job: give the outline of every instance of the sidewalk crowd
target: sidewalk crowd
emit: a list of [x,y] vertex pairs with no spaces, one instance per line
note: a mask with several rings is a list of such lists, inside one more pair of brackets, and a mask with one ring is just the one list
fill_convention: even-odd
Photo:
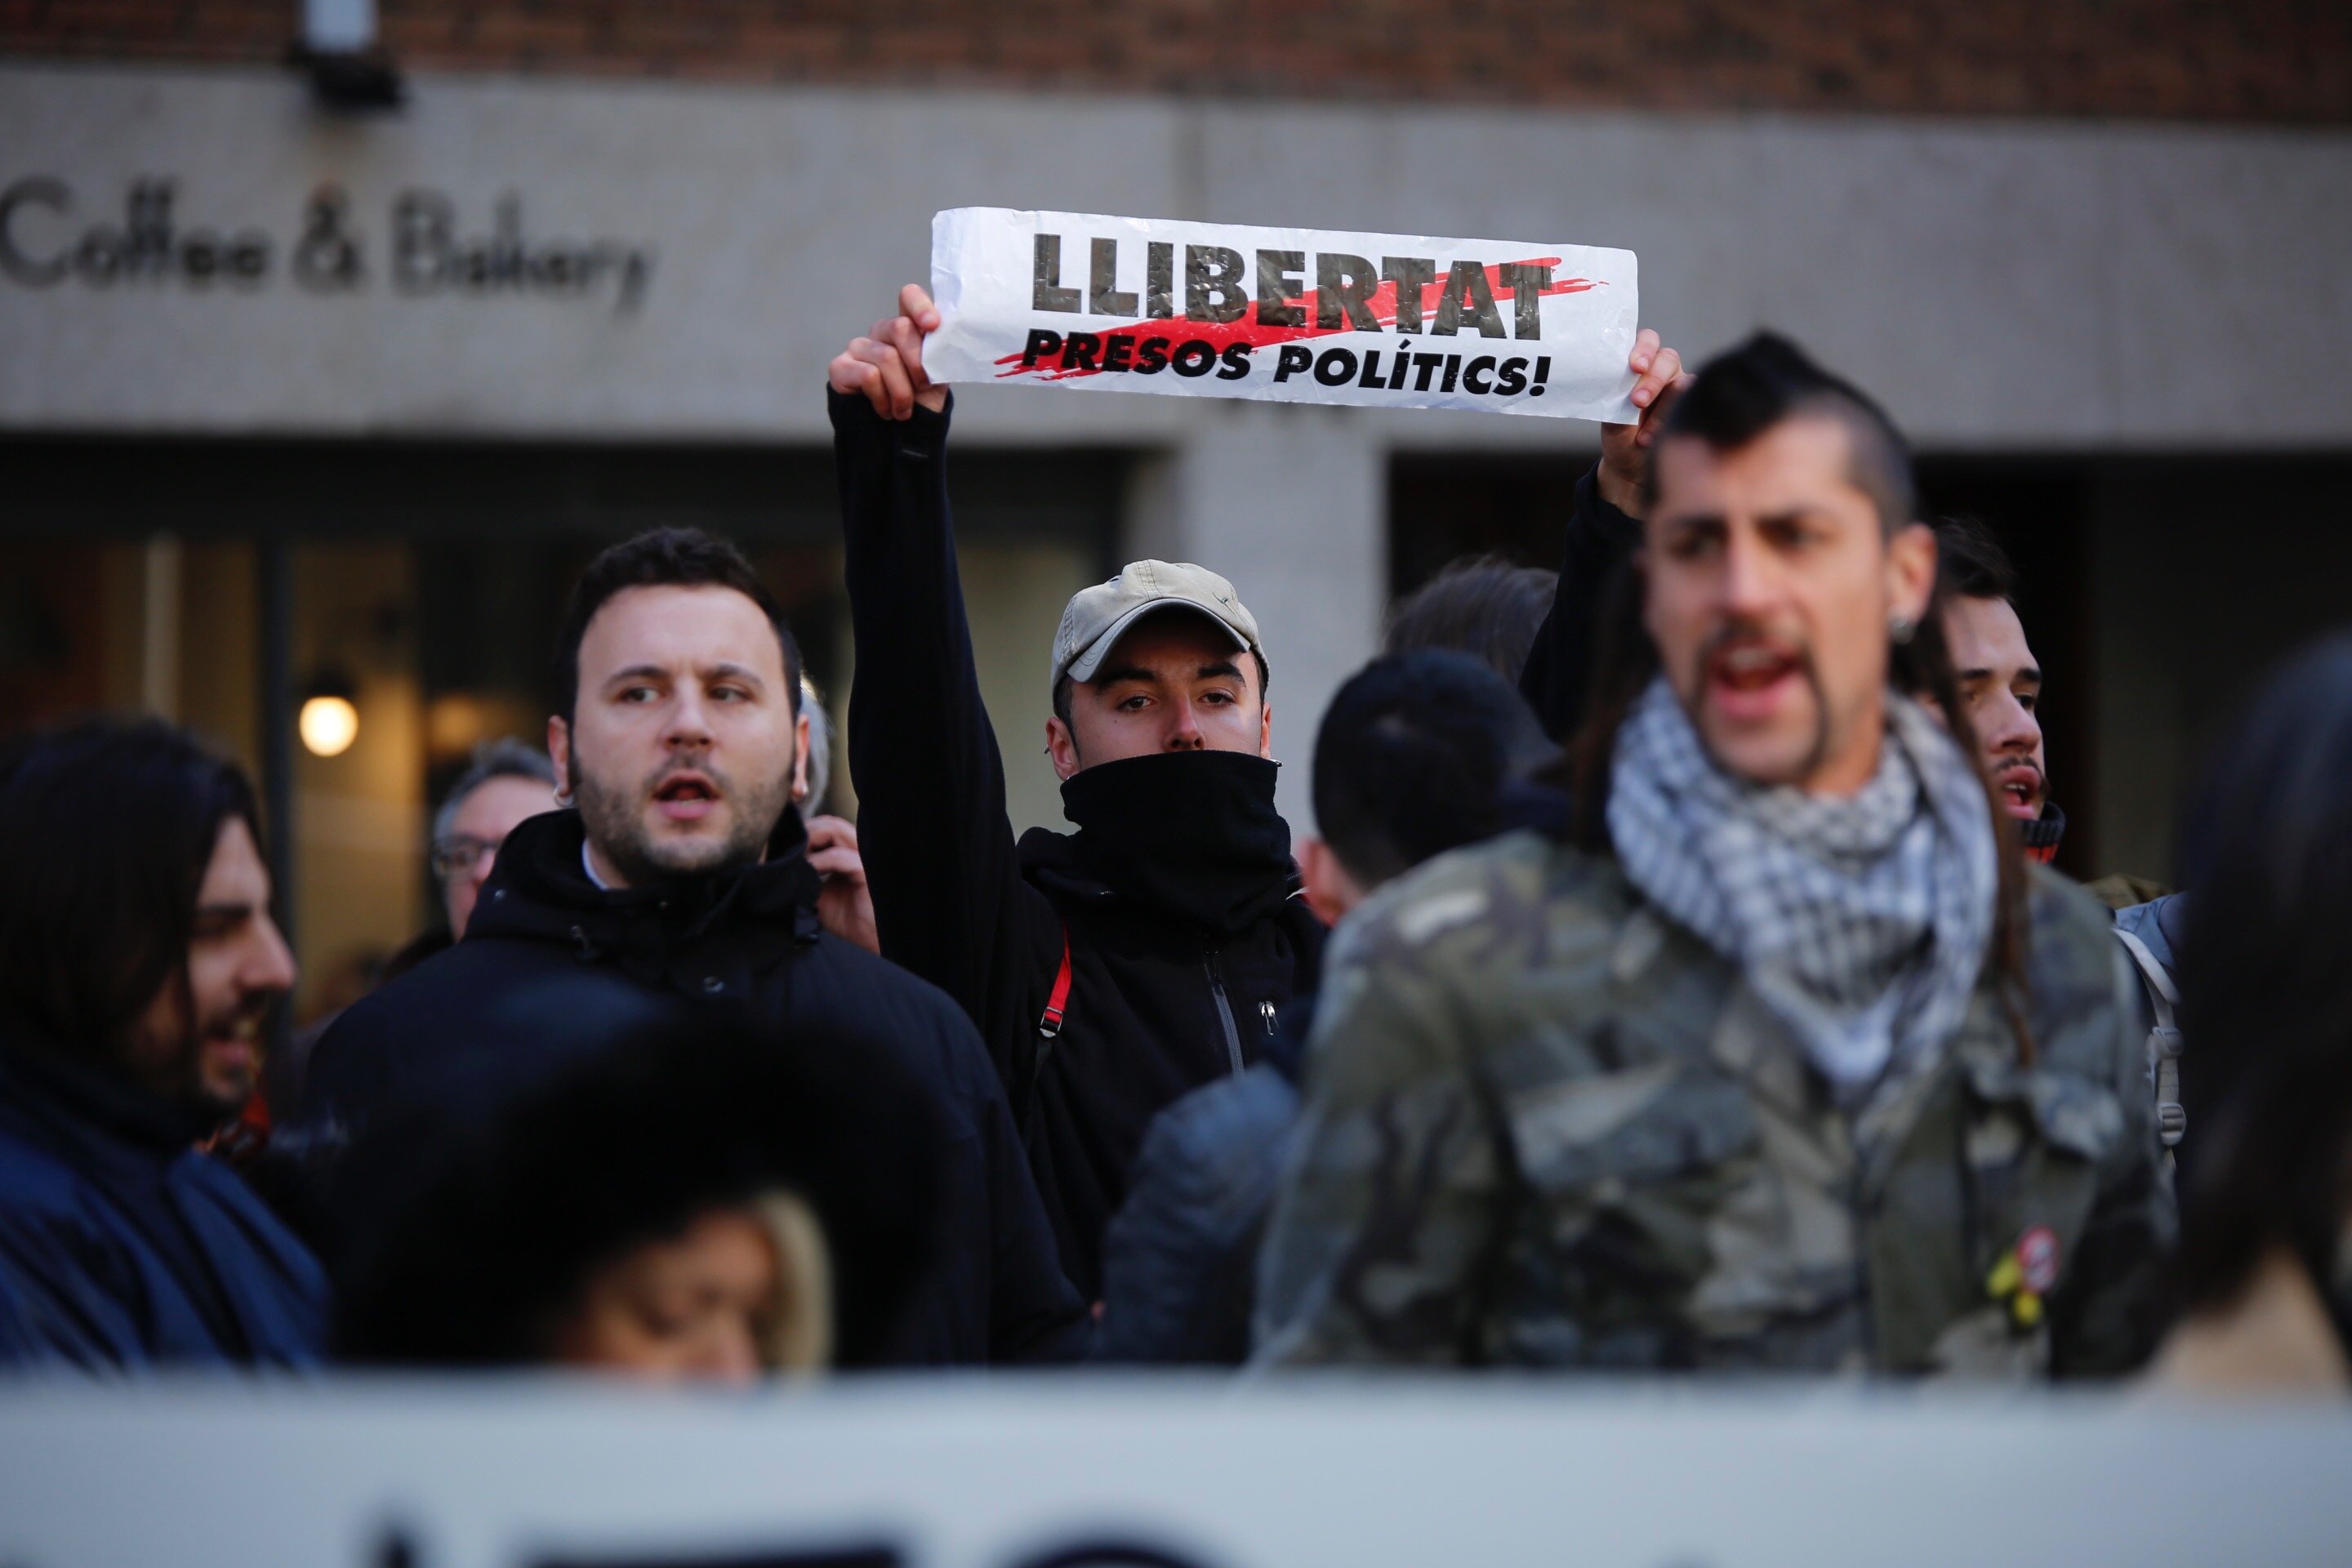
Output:
[[[2352,1339],[2352,635],[2291,660],[2242,717],[2180,827],[2177,893],[2095,896],[2049,866],[2065,828],[2037,712],[2042,685],[2009,560],[1982,524],[1921,516],[1906,439],[1870,395],[1768,332],[1695,369],[1646,330],[1631,355],[1638,424],[1603,426],[1601,458],[1565,500],[1558,574],[1466,562],[1395,608],[1383,651],[1339,689],[1312,737],[1276,729],[1277,671],[1238,584],[1204,564],[1141,560],[1070,599],[1048,652],[1047,750],[1072,831],[1013,834],[960,583],[947,469],[953,400],[921,367],[938,311],[916,287],[827,371],[856,676],[845,720],[857,821],[821,816],[827,715],[778,604],[730,542],[663,528],[605,550],[573,584],[544,744],[487,748],[433,824],[447,923],[405,951],[379,987],[281,1051],[268,1044],[296,968],[275,924],[257,801],[238,769],[165,723],[90,719],[0,749],[0,1363],[119,1374],[177,1364],[601,1367],[655,1378],[742,1380],[851,1368],[1055,1363],[1543,1367],[2341,1390]],[[1309,761],[1317,835],[1299,837],[1275,807],[1278,755]]]

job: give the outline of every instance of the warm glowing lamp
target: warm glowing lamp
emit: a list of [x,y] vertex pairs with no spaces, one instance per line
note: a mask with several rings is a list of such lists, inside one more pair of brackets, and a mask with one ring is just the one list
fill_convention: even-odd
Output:
[[302,744],[313,754],[325,759],[340,755],[352,745],[358,733],[360,721],[352,690],[347,682],[324,679],[314,686],[299,710],[297,727]]

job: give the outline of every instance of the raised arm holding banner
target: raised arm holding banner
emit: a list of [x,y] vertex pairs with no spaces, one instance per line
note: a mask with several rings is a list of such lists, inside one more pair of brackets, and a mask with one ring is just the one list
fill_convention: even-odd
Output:
[[[911,283],[900,290],[898,311],[850,342],[829,366],[848,592],[858,660],[847,747],[860,794],[862,846],[883,953],[949,992],[978,1023],[1022,1118],[1066,1268],[1085,1294],[1098,1289],[1102,1230],[1121,1202],[1136,1149],[1153,1115],[1180,1094],[1248,1065],[1282,1005],[1310,987],[1322,927],[1290,892],[1289,835],[1275,811],[1268,670],[1237,586],[1202,567],[1140,561],[1072,603],[1056,642],[1047,742],[1076,836],[1034,829],[1016,844],[1004,810],[1003,763],[981,697],[957,571],[945,477],[950,419],[945,312]],[[1623,423],[1603,427],[1603,476],[1629,466],[1681,379],[1680,357],[1643,330],[1615,353]],[[1361,334],[1391,348],[1414,338]],[[1130,365],[1151,359],[1129,338]]]

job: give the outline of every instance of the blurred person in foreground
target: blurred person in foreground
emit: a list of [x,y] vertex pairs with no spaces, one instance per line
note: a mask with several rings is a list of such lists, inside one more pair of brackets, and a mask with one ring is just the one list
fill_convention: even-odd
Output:
[[[1087,1328],[1083,1307],[1063,1276],[1003,1097],[969,1020],[940,992],[822,929],[819,885],[790,795],[806,738],[797,649],[775,602],[734,546],[696,531],[666,529],[613,546],[583,573],[567,611],[557,665],[565,703],[548,726],[562,799],[578,807],[531,818],[510,833],[457,944],[350,1008],[317,1048],[305,1110],[310,1146],[325,1156],[415,1100],[459,1108],[614,1038],[608,988],[581,984],[567,1006],[560,981],[616,975],[648,992],[748,1016],[779,1049],[809,1030],[835,1029],[884,1069],[918,1082],[937,1100],[950,1174],[939,1254],[888,1360],[914,1364],[1048,1358],[1077,1352]],[[364,1194],[330,1202],[347,1217]]]
[[265,1021],[296,980],[292,959],[269,914],[270,889],[252,792],[240,772],[163,723],[93,721],[12,743],[0,758],[0,1361],[118,1372],[170,1363],[305,1366],[318,1357],[325,1329],[326,1283],[316,1261],[228,1167],[196,1147],[239,1113],[257,1084]]
[[2126,1371],[2151,1348],[2152,1286],[2173,1221],[2104,910],[2021,856],[1997,823],[1936,619],[1934,535],[1915,519],[1908,454],[1872,402],[1768,333],[1706,365],[1657,430],[1639,569],[1606,615],[1594,705],[1577,740],[1575,843],[1520,833],[1447,857],[1374,893],[1337,940],[1307,1058],[1301,1139],[1260,1260],[1257,1351],[1263,1360],[1969,1374],[2015,1379]]
[[[1514,686],[1477,657],[1423,647],[1375,660],[1340,687],[1323,717],[1314,752],[1313,787],[1318,834],[1302,844],[1306,894],[1318,916],[1335,926],[1372,890],[1430,858],[1549,814],[1529,778],[1556,756]],[[1236,1363],[1246,1358],[1255,1257],[1298,1107],[1297,1068],[1315,1004],[1311,993],[1286,1005],[1261,1059],[1242,1075],[1212,1082],[1171,1104],[1150,1125],[1137,1158],[1126,1200],[1107,1235],[1104,1309],[1093,1352],[1098,1361]]]
[[2156,1367],[2159,1384],[2195,1392],[2344,1394],[2352,1385],[2352,968],[2345,961],[2352,924],[2352,637],[2338,633],[2293,659],[2271,679],[2222,745],[2185,822],[2180,862],[2189,906],[2178,965],[2180,1027],[2195,1047],[2181,1061],[2183,1099],[2198,1129],[2179,1166],[2181,1241],[2176,1278],[2183,1316]]
[[863,1041],[821,1028],[798,1033],[782,1051],[723,1015],[698,1016],[615,980],[600,981],[613,1007],[633,1022],[623,1043],[576,1062],[441,1136],[425,1162],[404,1162],[394,1196],[350,1261],[335,1319],[337,1358],[367,1363],[452,1367],[564,1365],[670,1381],[749,1382],[772,1373],[802,1375],[880,1359],[922,1273],[940,1205],[929,1098],[869,1059]]

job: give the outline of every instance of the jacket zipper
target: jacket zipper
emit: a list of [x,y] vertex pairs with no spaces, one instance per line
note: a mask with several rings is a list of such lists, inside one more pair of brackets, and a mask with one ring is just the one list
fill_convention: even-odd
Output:
[[1844,1186],[1853,1239],[1854,1284],[1857,1294],[1858,1325],[1864,1366],[1876,1371],[1877,1326],[1874,1316],[1869,1254],[1867,1200],[1864,1189],[1864,1163],[1856,1126],[1860,1117],[1849,1110],[1841,1113],[1845,1133],[1845,1142],[1853,1167]]
[[1213,955],[1204,955],[1203,965],[1226,1044],[1231,1072],[1237,1075],[1244,1071],[1244,1066],[1239,1033],[1224,986],[1215,966]]

